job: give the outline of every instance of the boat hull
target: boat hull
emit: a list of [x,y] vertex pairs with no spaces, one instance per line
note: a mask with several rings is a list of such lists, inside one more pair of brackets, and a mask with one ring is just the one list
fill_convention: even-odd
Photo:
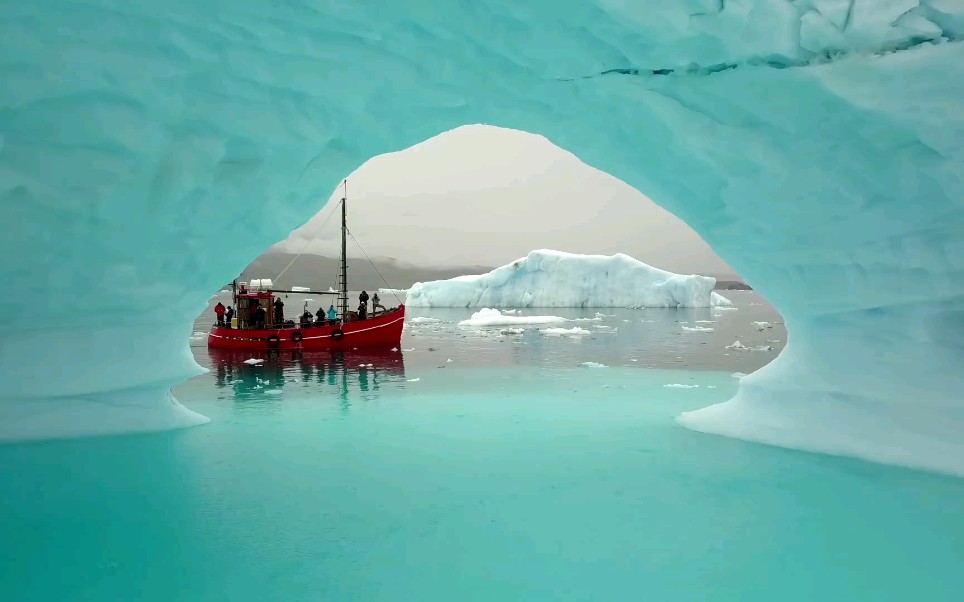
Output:
[[350,322],[340,326],[317,325],[305,328],[237,329],[213,326],[208,337],[208,347],[216,349],[251,350],[263,350],[270,349],[311,351],[330,349],[345,349],[399,346],[404,324],[405,309],[404,304],[394,311],[361,321]]

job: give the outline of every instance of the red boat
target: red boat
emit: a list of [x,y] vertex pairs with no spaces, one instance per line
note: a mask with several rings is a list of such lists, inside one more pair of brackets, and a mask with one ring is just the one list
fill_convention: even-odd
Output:
[[[331,292],[275,289],[262,286],[262,281],[252,281],[252,287],[236,280],[232,283],[235,317],[228,323],[214,325],[209,332],[208,347],[216,349],[247,350],[275,349],[313,351],[332,349],[352,349],[378,347],[387,348],[400,346],[405,314],[404,304],[387,309],[373,303],[371,317],[367,315],[367,300],[359,305],[359,311],[348,311],[347,254],[347,221],[346,196],[341,199],[342,221],[342,240],[339,291]],[[338,295],[338,311],[333,320],[319,310],[317,319],[306,309],[297,322],[274,315],[276,294],[300,293],[318,295]]]

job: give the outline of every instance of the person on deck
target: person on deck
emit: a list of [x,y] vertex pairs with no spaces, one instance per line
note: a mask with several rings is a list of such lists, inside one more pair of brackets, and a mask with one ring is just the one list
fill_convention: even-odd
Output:
[[367,313],[367,305],[369,298],[369,296],[367,292],[363,290],[360,294],[359,296],[359,300],[361,305],[364,305],[365,309],[365,313]]
[[284,311],[283,313],[284,304],[280,298],[276,298],[274,302],[274,319],[275,323],[279,328],[283,326],[284,322]]
[[225,313],[225,321],[226,327],[231,328],[232,322],[234,315],[234,311],[233,306],[228,306]]
[[337,320],[337,312],[332,304],[328,309],[327,314],[328,322],[330,326],[334,326]]
[[358,307],[358,320],[365,320],[367,315],[367,303],[361,302]]
[[377,313],[378,308],[382,308],[383,312],[387,309],[380,304],[380,299],[376,291],[372,297],[372,308],[373,318]]
[[323,307],[319,307],[315,315],[317,325],[323,325],[325,320],[325,315],[326,317],[325,311]]
[[249,308],[247,321],[248,323],[248,327],[251,328],[255,327],[257,320],[257,313],[260,306],[258,302],[254,300],[249,300],[248,303]]
[[266,309],[259,304],[257,307],[255,314],[255,322],[258,329],[264,329],[265,327],[267,313]]
[[220,302],[213,308],[216,315],[217,322],[217,326],[222,327],[224,326],[224,317],[226,309],[224,305]]

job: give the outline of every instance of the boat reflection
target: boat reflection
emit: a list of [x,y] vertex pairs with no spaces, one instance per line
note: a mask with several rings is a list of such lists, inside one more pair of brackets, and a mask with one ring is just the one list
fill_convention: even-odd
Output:
[[399,386],[405,382],[404,358],[402,351],[371,348],[344,351],[334,350],[312,352],[268,350],[256,352],[227,350],[208,348],[208,352],[216,388],[232,388],[234,400],[242,401],[271,401],[288,392],[330,394],[337,395],[346,408],[355,397],[361,400],[375,397],[382,388]]

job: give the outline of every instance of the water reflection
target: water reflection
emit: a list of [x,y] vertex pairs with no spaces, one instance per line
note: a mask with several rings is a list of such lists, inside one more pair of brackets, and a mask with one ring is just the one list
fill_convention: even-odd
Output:
[[230,389],[234,401],[257,402],[268,405],[281,402],[281,396],[296,392],[302,394],[336,394],[346,410],[353,400],[373,399],[386,386],[394,388],[403,386],[405,379],[404,354],[397,350],[368,349],[311,352],[268,350],[256,352],[208,349],[207,353],[216,389]]

